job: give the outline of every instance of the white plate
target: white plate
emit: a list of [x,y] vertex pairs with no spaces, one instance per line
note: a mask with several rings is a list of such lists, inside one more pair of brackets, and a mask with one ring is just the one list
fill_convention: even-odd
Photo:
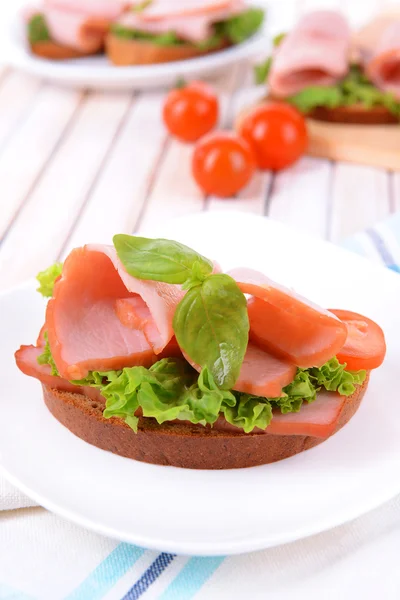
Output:
[[22,6],[33,3],[28,0],[15,0],[11,2],[0,2],[0,61],[29,73],[66,86],[99,89],[143,89],[174,85],[178,78],[185,77],[191,78],[213,76],[240,62],[258,54],[263,56],[267,47],[265,29],[245,42],[222,51],[198,58],[162,64],[126,67],[116,67],[110,64],[105,57],[92,57],[67,61],[50,61],[33,56],[26,45],[24,30],[19,13]]
[[400,492],[400,408],[397,390],[400,359],[400,277],[357,256],[266,219],[238,213],[206,213],[171,222],[151,233],[178,239],[220,262],[226,268],[242,265],[258,268],[326,306],[347,308],[370,316],[382,325],[387,337],[388,354],[383,366],[374,373],[360,409],[348,425],[322,445],[279,463],[247,469],[226,471],[196,471],[149,465],[120,457],[88,445],[59,424],[46,409],[38,382],[21,374],[14,364],[13,353],[20,343],[33,343],[43,321],[44,303],[31,285],[26,285],[0,297],[1,333],[0,362],[2,369],[0,409],[0,462],[8,479],[48,509],[97,532],[146,547],[185,554],[208,555],[241,553],[288,542],[341,524],[375,507]]

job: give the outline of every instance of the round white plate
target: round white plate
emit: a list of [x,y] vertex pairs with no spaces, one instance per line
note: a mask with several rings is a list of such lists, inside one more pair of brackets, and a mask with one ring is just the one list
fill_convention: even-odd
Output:
[[263,57],[267,47],[266,34],[262,31],[243,43],[203,57],[163,64],[126,67],[116,67],[110,64],[105,57],[92,57],[66,61],[50,61],[33,56],[28,49],[25,38],[24,29],[20,16],[21,7],[33,3],[28,0],[15,0],[11,3],[0,2],[0,57],[2,62],[26,72],[66,86],[96,89],[140,89],[161,87],[174,85],[179,78],[189,78],[215,76],[233,65],[258,54]]
[[400,491],[400,406],[397,392],[400,355],[400,276],[324,242],[313,240],[280,224],[245,214],[209,213],[172,222],[151,233],[175,238],[220,261],[223,267],[246,265],[261,269],[326,306],[344,307],[367,314],[382,324],[387,336],[388,354],[383,366],[374,373],[361,407],[350,423],[329,440],[317,447],[287,460],[266,466],[231,471],[196,471],[150,465],[123,458],[88,445],[64,428],[46,409],[38,382],[21,374],[14,364],[13,353],[20,343],[33,343],[43,322],[44,304],[31,283],[0,297],[1,332],[0,363],[2,368],[0,406],[0,463],[7,478],[42,505],[67,518],[103,534],[150,548],[186,554],[205,555],[232,554],[255,550],[294,540],[332,527],[354,518],[384,502]]

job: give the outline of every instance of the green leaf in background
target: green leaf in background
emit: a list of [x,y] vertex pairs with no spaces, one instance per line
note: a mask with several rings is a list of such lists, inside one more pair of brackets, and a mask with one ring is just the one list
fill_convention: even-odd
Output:
[[237,44],[246,40],[259,30],[264,20],[264,10],[257,8],[249,8],[249,9],[229,19],[224,22],[224,32],[226,36],[232,43]]
[[272,57],[268,57],[264,62],[254,66],[254,72],[255,82],[257,85],[264,84],[268,77],[272,64]]
[[131,10],[136,13],[138,13],[142,12],[150,6],[153,2],[153,0],[141,0],[143,1],[139,2],[133,6]]
[[27,25],[28,31],[28,39],[31,44],[42,42],[50,41],[51,37],[44,15],[40,14],[35,14],[30,20]]
[[320,86],[311,86],[284,100],[295,106],[301,113],[307,113],[320,106],[324,106],[330,108],[336,108],[344,103],[343,95],[341,89],[337,86],[330,86],[326,87]]
[[122,234],[113,237],[115,248],[120,259],[129,274],[140,279],[157,281],[174,284],[183,284],[193,279],[203,280],[213,271],[213,263],[187,246],[174,241],[162,239],[150,239]]
[[43,365],[48,364],[51,368],[51,374],[54,376],[59,376],[59,373],[54,361],[51,351],[48,339],[48,335],[46,331],[44,334],[45,341],[45,345],[42,355],[38,356],[37,361],[39,365]]
[[234,280],[226,274],[215,274],[208,277],[200,286],[190,289],[177,307],[174,318],[173,326],[176,337],[180,346],[197,365],[208,368],[220,390],[232,388],[238,377],[247,347],[249,327],[246,299]]
[[172,46],[181,45],[185,42],[177,36],[173,31],[166,32],[162,34],[153,34],[129,28],[120,24],[116,23],[111,25],[111,29],[110,30],[112,34],[121,39],[132,40],[147,42],[160,46]]
[[39,273],[36,278],[40,285],[37,291],[45,297],[52,297],[53,293],[54,285],[56,281],[62,272],[63,264],[61,263],[56,263]]
[[282,32],[282,33],[275,35],[272,40],[273,47],[275,48],[279,46],[285,38],[287,34],[286,32]]

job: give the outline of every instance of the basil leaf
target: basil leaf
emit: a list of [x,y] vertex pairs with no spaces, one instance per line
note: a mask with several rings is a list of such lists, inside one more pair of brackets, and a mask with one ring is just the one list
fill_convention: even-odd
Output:
[[202,281],[213,271],[213,263],[204,257],[188,247],[175,241],[160,239],[152,239],[121,234],[114,236],[113,241],[119,257],[128,273],[133,276],[145,280],[151,280],[173,284],[182,284],[193,279]]
[[189,290],[176,309],[173,325],[176,337],[180,346],[197,365],[208,368],[218,387],[222,389],[228,389],[232,388],[238,377],[247,347],[249,327],[246,299],[234,280],[226,274],[215,274],[208,277],[202,284]]

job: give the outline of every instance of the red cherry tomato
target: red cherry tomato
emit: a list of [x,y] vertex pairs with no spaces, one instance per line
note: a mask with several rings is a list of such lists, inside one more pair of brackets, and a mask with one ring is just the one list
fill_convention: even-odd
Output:
[[255,170],[255,161],[251,150],[247,142],[234,133],[226,132],[216,132],[208,135],[198,142],[195,148],[192,160],[192,169],[193,175],[198,185],[205,193],[223,197],[228,197],[234,195],[248,183]]
[[296,109],[287,104],[276,102],[258,106],[245,116],[239,126],[239,134],[248,141],[252,148],[259,168],[263,169],[280,170],[294,163],[306,150],[308,141],[307,130],[304,118]]
[[347,325],[348,333],[346,341],[337,356],[339,362],[346,363],[349,370],[372,369],[379,367],[382,363],[384,359],[386,351],[386,347],[384,335],[382,329],[372,320],[356,313],[344,310],[331,309],[329,310]]
[[163,120],[169,132],[176,137],[185,142],[191,142],[195,141],[214,128],[218,120],[219,107],[217,97],[212,88],[208,85],[204,83],[195,81],[181,88],[175,89],[169,92],[166,98],[163,109]]

